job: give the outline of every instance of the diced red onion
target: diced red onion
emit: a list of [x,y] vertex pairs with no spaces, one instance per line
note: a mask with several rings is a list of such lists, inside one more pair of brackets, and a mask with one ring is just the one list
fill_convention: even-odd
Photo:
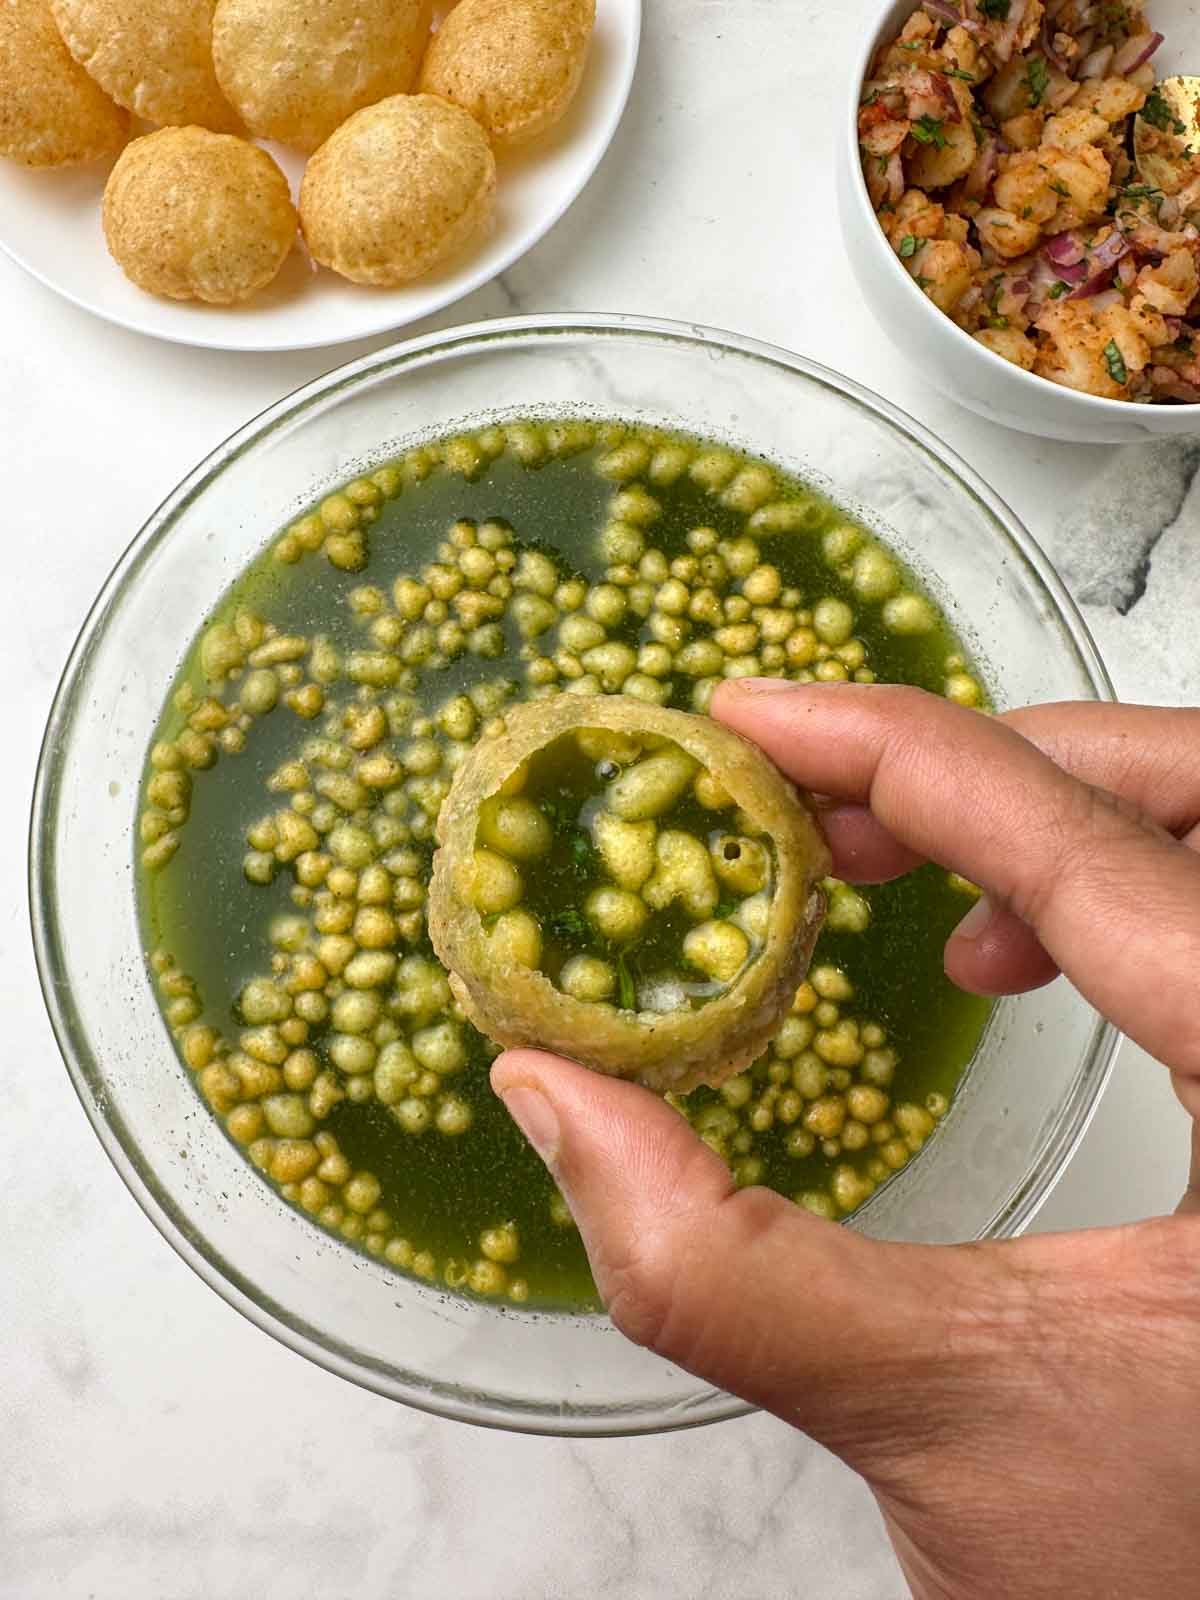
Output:
[[1134,71],[1151,59],[1163,42],[1165,36],[1159,32],[1133,35],[1115,54],[1112,63],[1112,73],[1116,76],[1123,76]]
[[1031,279],[1025,276],[1021,276],[1010,280],[1009,289],[1016,296],[1028,296],[1032,291],[1033,285]]
[[969,32],[976,33],[981,32],[980,25],[963,16],[959,7],[948,0],[923,0],[923,9],[933,18],[951,27],[962,26]]
[[1051,77],[1051,82],[1045,97],[1045,103],[1048,110],[1057,112],[1071,102],[1078,91],[1078,85],[1074,79],[1055,72]]
[[1086,262],[1080,262],[1067,266],[1061,266],[1054,268],[1058,278],[1069,284],[1078,286],[1086,283],[1089,276],[1089,269]]
[[1115,53],[1115,48],[1111,45],[1106,45],[1089,54],[1082,63],[1078,75],[1081,81],[1103,79],[1107,74]]
[[1105,270],[1115,266],[1128,252],[1130,248],[1129,242],[1118,229],[1114,229],[1104,241],[1092,249],[1087,257],[1088,265],[1094,270],[1100,269]]
[[1083,261],[1086,251],[1085,243],[1077,233],[1069,231],[1051,237],[1044,246],[1044,253],[1053,265],[1059,268],[1069,268]]
[[1044,300],[1055,284],[1061,281],[1059,272],[1042,256],[1038,256],[1034,262],[1032,270],[1031,298],[1038,301]]
[[985,197],[997,170],[998,162],[998,144],[996,139],[989,135],[980,147],[975,161],[963,181],[963,198],[971,200],[981,200]]
[[[1114,306],[1123,305],[1123,297],[1120,291],[1115,289],[1108,289],[1089,297],[1092,311],[1097,314]],[[1072,300],[1081,296],[1072,296]]]
[[1006,63],[1013,55],[1019,33],[1024,22],[1027,10],[1027,0],[1011,0],[1010,12],[1003,28],[992,45],[992,53],[1001,64]]
[[1170,334],[1173,341],[1179,339],[1184,325],[1183,319],[1178,317],[1164,316],[1163,320]]
[[1127,254],[1121,261],[1117,269],[1117,277],[1120,284],[1126,289],[1132,286],[1138,274],[1137,264],[1132,255]]
[[1061,72],[1070,75],[1070,63],[1055,49],[1054,40],[1057,31],[1051,22],[1049,16],[1044,16],[1042,24],[1041,43],[1042,50],[1047,59]]
[[903,197],[906,185],[902,159],[898,151],[891,156],[885,176],[887,181],[887,198],[893,206],[898,204]]
[[[1071,293],[1067,298],[1072,301],[1095,299],[1108,289],[1113,277],[1115,269],[1110,267],[1101,272],[1088,275],[1085,282]],[[1118,292],[1117,299],[1122,298]]]
[[1096,297],[1106,290],[1112,281],[1117,265],[1128,252],[1130,247],[1127,239],[1118,231],[1114,230],[1105,241],[1089,252],[1083,264],[1085,268],[1085,281],[1068,297],[1073,300]]

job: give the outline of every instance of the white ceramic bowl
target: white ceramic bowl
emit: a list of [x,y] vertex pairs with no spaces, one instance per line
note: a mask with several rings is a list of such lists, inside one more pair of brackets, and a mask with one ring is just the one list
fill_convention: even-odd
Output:
[[[1200,435],[1200,404],[1164,406],[1114,401],[1078,393],[1020,369],[982,346],[935,306],[916,285],[893,252],[874,214],[861,168],[857,122],[862,87],[879,44],[898,33],[919,0],[873,0],[861,50],[847,79],[838,154],[839,205],[847,254],[866,303],[891,341],[938,390],[985,418],[1031,434],[1080,443],[1129,443],[1164,437]],[[1150,15],[1167,38],[1154,60],[1162,77],[1179,72],[1200,73],[1200,6],[1193,0],[1150,0]]]

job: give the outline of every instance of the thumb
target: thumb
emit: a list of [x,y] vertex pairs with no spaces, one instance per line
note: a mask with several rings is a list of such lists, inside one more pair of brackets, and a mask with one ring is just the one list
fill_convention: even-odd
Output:
[[880,1243],[808,1213],[769,1189],[735,1189],[727,1168],[667,1103],[632,1083],[614,1080],[542,1052],[519,1050],[503,1054],[492,1067],[491,1084],[561,1186],[580,1228],[600,1293],[615,1324],[628,1337],[698,1376],[802,1427],[877,1483],[939,1423],[934,1407],[915,1420],[910,1400],[918,1368],[944,1364],[955,1318],[965,1315],[981,1281],[981,1252]]

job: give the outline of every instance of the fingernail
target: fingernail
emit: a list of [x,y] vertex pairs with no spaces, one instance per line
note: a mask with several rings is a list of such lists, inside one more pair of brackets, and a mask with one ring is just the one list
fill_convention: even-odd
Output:
[[954,937],[972,941],[978,939],[984,932],[992,919],[993,908],[988,896],[984,893],[958,925],[954,933]]
[[556,1112],[547,1098],[537,1090],[528,1086],[515,1086],[504,1093],[503,1100],[507,1110],[541,1159],[552,1171],[557,1162],[560,1145],[560,1126]]

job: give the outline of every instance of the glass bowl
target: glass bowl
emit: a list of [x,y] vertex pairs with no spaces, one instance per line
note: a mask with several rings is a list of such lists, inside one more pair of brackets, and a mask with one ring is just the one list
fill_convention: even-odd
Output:
[[[653,1432],[734,1417],[745,1405],[623,1340],[603,1317],[542,1315],[465,1301],[400,1276],[330,1237],[282,1201],[227,1139],[178,1061],[146,973],[135,905],[132,843],[141,767],[165,692],[193,635],[225,589],[278,529],[323,491],[425,439],[499,418],[557,411],[629,418],[726,440],[816,480],[868,520],[923,577],[977,657],[999,706],[1066,698],[1111,698],[1109,681],[1079,615],[1042,553],[995,494],[927,432],[855,383],[780,349],[702,328],[614,316],[509,319],[422,337],[347,365],[270,408],[203,461],[154,514],[118,563],[81,630],[49,718],[35,790],[30,856],[33,935],[46,1004],[72,1079],[100,1140],[132,1194],[177,1252],[232,1305],[297,1352],[376,1392],[451,1418],[535,1432],[570,1435]],[[998,1005],[950,1115],[924,1151],[856,1215],[853,1225],[873,1235],[919,1242],[1011,1236],[1031,1221],[1080,1139],[1108,1076],[1116,1036],[1064,981]]]

